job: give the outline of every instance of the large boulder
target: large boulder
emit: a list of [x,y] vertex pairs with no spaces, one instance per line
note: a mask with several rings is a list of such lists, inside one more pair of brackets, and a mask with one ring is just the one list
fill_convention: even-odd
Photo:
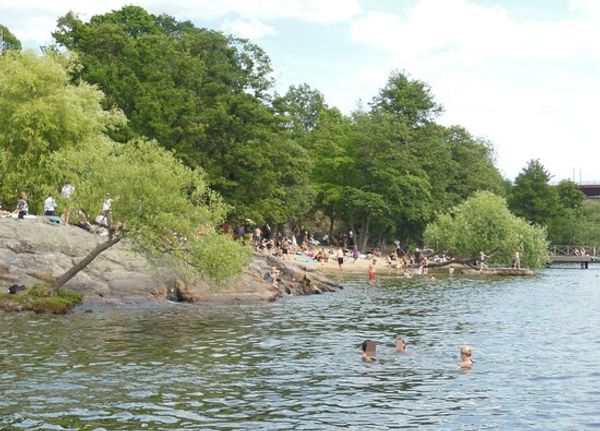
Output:
[[[150,260],[136,250],[130,242],[123,240],[101,254],[65,285],[65,289],[84,293],[84,303],[136,303],[153,301],[174,300],[192,302],[214,300],[274,300],[287,294],[310,294],[334,291],[340,287],[306,268],[288,263],[277,258],[256,256],[252,263],[238,279],[230,281],[221,286],[214,286],[192,271],[176,271],[177,265],[166,258]],[[0,219],[0,288],[5,290],[12,284],[24,284],[28,286],[41,282],[50,282],[82,259],[101,242],[106,241],[106,237],[94,234],[74,226],[57,225],[46,222],[44,217],[33,220]],[[276,285],[264,279],[271,266],[277,266],[280,271],[279,281]]]

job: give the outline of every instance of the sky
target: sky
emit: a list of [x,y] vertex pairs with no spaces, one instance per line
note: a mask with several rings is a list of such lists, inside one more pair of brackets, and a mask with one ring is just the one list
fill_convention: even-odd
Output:
[[557,182],[563,179],[600,183],[600,108],[600,0],[212,0],[140,0],[136,2],[116,0],[18,0],[0,0],[0,22],[21,40],[25,48],[35,49],[53,42],[51,33],[56,27],[56,19],[71,10],[84,20],[132,3],[156,14],[166,13],[180,20],[189,20],[199,27],[206,27],[249,39],[263,48],[271,59],[277,90],[283,94],[290,85],[306,83],[324,94],[327,104],[348,113],[360,106],[366,106],[395,69],[429,85],[436,101],[445,108],[438,122],[444,125],[461,125],[474,135],[488,140],[495,148],[497,166],[505,177],[512,179],[533,159],[539,159]]

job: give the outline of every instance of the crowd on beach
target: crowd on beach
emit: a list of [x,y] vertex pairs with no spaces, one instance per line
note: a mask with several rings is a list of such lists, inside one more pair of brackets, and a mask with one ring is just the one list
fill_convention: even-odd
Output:
[[[244,223],[240,223],[234,230],[228,225],[224,225],[223,232],[232,234],[235,239],[252,244],[256,254],[274,256],[285,260],[292,259],[305,263],[313,263],[326,264],[331,261],[337,263],[338,270],[343,271],[345,263],[356,264],[359,260],[368,262],[367,272],[370,280],[375,280],[375,275],[378,268],[384,265],[388,273],[394,272],[407,278],[417,275],[428,275],[428,264],[450,262],[453,256],[448,253],[435,254],[432,250],[416,248],[411,250],[404,246],[399,241],[395,241],[393,247],[386,253],[381,247],[374,247],[361,254],[355,240],[355,236],[351,230],[331,237],[326,233],[319,242],[305,229],[296,226],[290,233],[282,232],[273,233],[269,224],[259,227],[252,228],[249,233]],[[450,267],[448,272],[452,273],[454,269]]]

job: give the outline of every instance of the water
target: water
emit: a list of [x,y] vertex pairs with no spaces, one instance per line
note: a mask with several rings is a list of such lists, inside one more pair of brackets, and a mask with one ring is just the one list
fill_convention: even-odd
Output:
[[[105,310],[61,316],[21,314],[0,314],[0,429],[88,430],[191,429],[222,430],[241,429],[418,429],[467,430],[500,429],[576,430],[600,428],[600,313],[600,270],[551,269],[534,278],[487,281],[459,278],[437,280],[382,278],[374,288],[362,280],[347,280],[344,292],[306,297],[292,297],[275,303],[200,305],[178,304],[131,310]],[[359,344],[368,337],[378,341],[378,363],[366,364],[359,360]],[[466,342],[474,347],[474,368],[469,372],[459,371],[458,348]],[[399,355],[393,352],[393,341],[399,333],[408,340],[407,354]]]

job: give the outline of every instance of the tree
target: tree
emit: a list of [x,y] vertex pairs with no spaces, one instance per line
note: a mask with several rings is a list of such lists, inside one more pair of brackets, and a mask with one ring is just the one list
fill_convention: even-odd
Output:
[[441,214],[435,221],[427,226],[425,233],[425,239],[429,245],[439,250],[446,250],[458,257],[465,258],[475,257],[482,251],[491,256],[491,260],[500,264],[511,264],[513,253],[518,250],[521,254],[523,262],[533,269],[541,268],[548,261],[548,245],[544,228],[529,225],[526,221],[511,214],[507,207],[506,201],[490,192],[485,191],[478,193],[453,209],[450,213]]
[[6,50],[14,50],[21,51],[21,43],[19,39],[13,34],[10,31],[6,26],[0,24],[0,54]]
[[551,177],[550,173],[543,167],[539,160],[531,160],[516,178],[508,200],[510,209],[518,216],[523,217],[527,220],[533,223],[544,226],[548,224],[552,219],[556,217],[561,208],[559,197],[557,190],[548,184]]
[[252,218],[259,222],[268,218],[282,221],[311,204],[311,194],[302,192],[307,186],[309,169],[303,167],[308,158],[297,141],[283,130],[271,107],[268,92],[272,88],[270,61],[262,49],[246,40],[230,38],[219,32],[196,28],[189,21],[179,22],[167,15],[156,16],[137,6],[126,6],[119,10],[93,17],[87,24],[71,12],[60,19],[54,36],[58,44],[78,53],[82,68],[72,76],[75,81],[82,79],[99,86],[107,94],[106,106],[118,106],[129,118],[128,126],[110,134],[122,143],[134,137],[147,136],[173,152],[188,166],[205,170],[210,187],[219,192],[233,210],[229,217]]
[[[91,221],[99,211],[103,192],[110,192],[114,197],[113,215],[114,225],[109,226],[110,235],[85,258],[56,280],[52,289],[57,290],[101,253],[127,236],[143,251],[151,255],[165,253],[180,261],[192,262],[207,278],[218,281],[239,272],[248,261],[248,252],[236,245],[224,245],[222,250],[213,249],[219,244],[223,245],[226,239],[215,237],[214,226],[221,222],[227,209],[219,195],[209,189],[202,171],[188,168],[155,142],[139,139],[123,144],[112,141],[105,133],[125,120],[121,112],[102,110],[102,93],[86,83],[70,84],[66,71],[67,61],[51,53],[38,57],[32,53],[11,52],[0,58],[0,114],[5,120],[0,126],[0,162],[5,173],[1,186],[3,197],[8,200],[15,190],[26,190],[35,201],[32,206],[41,205],[42,191],[50,189],[56,191],[67,181],[76,186],[73,205]],[[215,269],[214,259],[228,261],[224,268]],[[198,260],[195,255],[213,255],[213,260]]]
[[[219,282],[241,272],[242,267],[248,263],[249,251],[225,238],[217,239],[213,228],[223,220],[226,208],[219,196],[207,188],[205,179],[199,170],[192,170],[184,165],[156,143],[140,139],[131,142],[126,145],[108,142],[88,148],[84,151],[74,150],[55,155],[54,162],[66,167],[65,176],[76,179],[76,191],[73,204],[91,220],[99,211],[103,192],[109,192],[114,200],[112,214],[113,224],[108,226],[109,236],[105,242],[101,243],[85,258],[56,280],[52,287],[56,291],[103,251],[117,243],[126,236],[143,251],[151,256],[168,254],[180,261],[191,263],[208,279]],[[215,263],[229,262],[222,268]],[[215,246],[223,247],[218,251]]]
[[385,86],[371,102],[371,107],[373,111],[381,111],[393,114],[412,127],[418,127],[434,120],[444,109],[434,101],[430,87],[423,82],[418,80],[411,80],[403,73],[395,71],[390,76]]
[[124,123],[125,117],[119,112],[102,110],[101,103],[103,96],[100,91],[86,83],[70,84],[66,70],[67,60],[53,54],[49,54],[38,57],[30,51],[22,53],[14,51],[7,53],[0,58],[0,115],[3,120],[0,124],[0,167],[4,173],[0,185],[0,199],[11,203],[20,191],[26,191],[30,199],[30,207],[33,211],[40,210],[44,190],[58,185],[63,167],[53,163],[51,156],[66,149],[80,148],[105,138],[105,132]]
[[560,201],[563,207],[569,209],[575,210],[581,208],[585,200],[585,194],[581,190],[577,184],[570,180],[562,180],[556,187]]

